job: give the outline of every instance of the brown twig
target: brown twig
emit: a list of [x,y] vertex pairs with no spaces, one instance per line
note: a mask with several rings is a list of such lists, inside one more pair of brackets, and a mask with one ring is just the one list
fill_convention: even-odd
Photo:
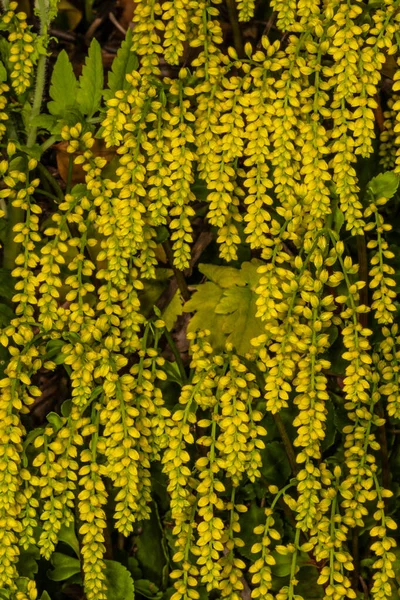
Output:
[[234,0],[226,0],[230,23],[232,28],[233,39],[235,48],[237,53],[240,58],[244,57],[244,49],[241,32],[238,20],[237,12],[236,7]]
[[284,445],[291,469],[294,476],[298,473],[298,466],[296,460],[296,456],[291,442],[282,419],[279,414],[274,414],[273,417]]

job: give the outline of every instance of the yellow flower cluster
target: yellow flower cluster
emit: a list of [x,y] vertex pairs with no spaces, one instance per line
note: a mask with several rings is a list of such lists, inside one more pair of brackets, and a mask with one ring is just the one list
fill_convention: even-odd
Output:
[[5,94],[10,90],[9,86],[5,83],[0,83],[0,140],[2,139],[6,131],[5,121],[7,121],[9,117],[6,111],[7,103],[7,98]]
[[383,197],[377,199],[375,203],[371,203],[364,212],[365,219],[373,215],[375,222],[368,223],[365,228],[366,231],[376,231],[377,239],[369,241],[367,245],[368,249],[377,249],[370,261],[372,267],[369,273],[370,278],[369,287],[374,290],[372,297],[371,309],[374,311],[377,324],[393,324],[396,307],[395,303],[396,293],[392,288],[396,286],[396,282],[393,278],[395,271],[391,265],[385,264],[384,259],[394,259],[394,253],[390,250],[387,242],[383,237],[384,234],[392,230],[392,226],[384,223],[383,217],[379,214],[378,209],[387,203],[387,199]]
[[[108,99],[100,133],[107,147],[116,149],[116,177],[104,176],[105,159],[97,156],[91,124],[64,125],[61,132],[71,164],[82,167],[85,184],[68,189],[51,221],[41,228],[36,158],[24,159],[10,143],[0,164],[1,181],[0,200],[23,215],[13,229],[18,252],[14,267],[16,316],[0,336],[11,356],[0,386],[0,585],[16,591],[18,550],[37,543],[45,560],[52,556],[62,526],[71,524],[77,497],[85,593],[89,600],[105,600],[106,480],[115,491],[115,529],[125,536],[132,535],[135,523],[150,516],[152,462],[160,461],[167,480],[174,545],[174,600],[200,599],[199,586],[228,600],[238,600],[243,596],[247,563],[243,560],[240,515],[249,509],[240,498],[243,484],[260,480],[267,432],[262,421],[271,414],[285,443],[293,478],[281,491],[272,485],[262,499],[266,520],[253,531],[261,539],[252,546],[251,597],[272,600],[275,553],[290,557],[290,575],[276,595],[276,600],[301,600],[296,591],[300,552],[311,555],[326,600],[356,599],[350,578],[358,560],[348,547],[358,528],[369,526],[374,558],[371,595],[374,600],[389,598],[394,571],[395,523],[384,506],[391,493],[380,484],[378,431],[386,422],[380,415],[383,401],[389,418],[400,418],[400,352],[393,256],[386,238],[391,229],[380,212],[389,200],[382,196],[362,206],[356,160],[370,157],[374,149],[376,101],[382,68],[388,56],[396,54],[400,22],[397,0],[369,4],[365,19],[361,0],[271,0],[277,27],[285,36],[274,41],[264,36],[256,50],[246,43],[243,57],[234,48],[222,53],[221,0],[138,0],[135,10],[132,49],[140,60],[137,69],[126,75],[126,85]],[[140,296],[144,279],[156,279],[159,231],[168,228],[174,269],[190,268],[196,214],[194,185],[199,179],[206,187],[206,220],[215,230],[222,260],[237,260],[242,241],[262,260],[254,293],[261,334],[252,340],[257,360],[251,365],[229,343],[219,355],[212,350],[206,330],[190,336],[191,376],[183,385],[175,408],[165,406],[162,390],[167,366],[159,345],[165,322],[141,315]],[[25,430],[21,418],[41,393],[33,382],[40,369],[54,370],[57,364],[44,356],[55,341],[71,383],[71,412],[36,436],[30,468],[22,464]],[[346,363],[342,393],[346,422],[340,433],[344,452],[342,469],[323,456],[331,398],[328,352],[336,336],[343,345],[342,358]],[[34,37],[14,2],[2,17],[9,30],[11,86],[19,96],[27,90],[35,60]],[[400,171],[400,102],[394,94],[388,102],[380,149],[382,166]],[[280,499],[295,523],[292,541],[274,545],[289,536],[281,531],[275,510]],[[255,16],[255,0],[238,0],[227,4],[243,23]],[[367,235],[366,273],[351,257],[355,237]],[[0,136],[4,134],[10,90],[0,83]],[[32,582],[16,593],[16,600],[36,600],[37,590]],[[162,77],[163,60],[180,68],[176,77]],[[290,417],[295,437],[287,441],[281,413]],[[349,236],[347,247],[339,238],[342,224]],[[196,58],[182,68],[190,47]],[[394,93],[400,89],[400,71],[394,76]],[[26,162],[16,169],[15,157]]]
[[8,40],[10,44],[9,55],[9,59],[12,69],[10,76],[12,80],[12,86],[18,95],[22,95],[31,86],[34,66],[37,60],[38,55],[34,45],[36,35],[32,33],[30,28],[27,23],[27,16],[23,11],[17,12],[18,6],[18,2],[10,2],[8,9],[2,16],[2,21],[9,31]]

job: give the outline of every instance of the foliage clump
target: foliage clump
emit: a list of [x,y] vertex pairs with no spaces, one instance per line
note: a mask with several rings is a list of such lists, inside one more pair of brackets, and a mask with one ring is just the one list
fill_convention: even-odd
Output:
[[[0,598],[22,600],[48,597],[36,560],[53,561],[52,578],[82,583],[87,600],[131,598],[135,583],[139,597],[196,600],[215,593],[228,600],[237,600],[247,594],[262,600],[340,600],[366,597],[376,600],[397,597],[398,442],[400,350],[398,289],[400,137],[399,69],[395,66],[390,93],[381,91],[382,74],[391,60],[399,64],[400,16],[398,1],[272,0],[266,8],[251,0],[181,0],[136,2],[133,24],[113,63],[105,90],[100,45],[93,41],[78,81],[65,52],[59,54],[51,76],[46,112],[44,98],[50,22],[57,15],[57,1],[38,0],[39,33],[13,2],[5,2],[1,23],[0,66],[1,205],[4,273],[14,284],[0,289],[3,311],[1,337],[5,363],[0,384]],[[155,590],[132,561],[127,545],[149,521],[161,527],[165,567]],[[39,376],[60,371],[68,383],[67,400],[35,428],[32,413],[42,395]],[[53,142],[62,142],[70,161],[64,187],[46,169],[46,151]],[[152,294],[163,276],[177,285],[162,312]],[[258,27],[260,14],[269,20],[257,43],[242,43],[243,22]],[[185,313],[190,314],[187,330],[189,359],[173,340]],[[214,241],[198,268],[197,243],[206,230]],[[225,47],[224,6],[229,13],[234,46]],[[27,553],[37,553],[34,570],[23,568]],[[116,538],[121,564],[109,558]],[[110,164],[98,146],[116,153]],[[61,553],[67,542],[77,557]],[[59,574],[68,565],[68,578]]]

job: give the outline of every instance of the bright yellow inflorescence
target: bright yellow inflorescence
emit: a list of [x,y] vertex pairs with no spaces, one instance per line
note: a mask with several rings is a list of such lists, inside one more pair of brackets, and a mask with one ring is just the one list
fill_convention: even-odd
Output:
[[[356,599],[360,588],[356,535],[370,536],[371,599],[392,598],[396,539],[390,533],[397,528],[386,499],[391,498],[382,431],[387,420],[400,418],[400,342],[394,258],[388,239],[392,227],[383,216],[395,192],[375,190],[359,180],[359,162],[379,154],[381,165],[395,180],[400,169],[400,99],[394,93],[387,103],[378,152],[375,125],[381,70],[388,56],[397,55],[400,32],[399,1],[389,0],[368,4],[368,19],[361,1],[272,0],[276,29],[255,48],[250,44],[224,52],[220,0],[141,0],[136,3],[132,43],[139,67],[126,75],[126,85],[107,100],[99,131],[107,147],[116,149],[116,176],[107,176],[105,159],[95,153],[95,136],[87,123],[63,124],[60,130],[73,166],[82,167],[85,183],[68,189],[51,218],[44,222],[38,194],[37,158],[20,157],[15,143],[9,141],[0,164],[2,217],[10,207],[23,215],[12,229],[18,252],[13,270],[15,315],[0,337],[10,356],[0,387],[0,588],[10,589],[16,600],[37,600],[34,581],[17,590],[19,553],[36,543],[44,559],[51,560],[62,527],[77,523],[86,598],[106,600],[105,550],[108,506],[112,506],[115,529],[124,536],[132,535],[138,522],[150,517],[152,496],[152,463],[159,462],[167,482],[173,542],[173,600],[198,600],[203,589],[228,600],[239,600],[249,590],[255,600],[300,600],[298,573],[305,556],[316,572],[324,600]],[[190,380],[181,375],[181,389],[174,401],[163,395],[168,368],[161,341],[166,325],[158,315],[148,319],[141,313],[141,295],[147,280],[157,279],[160,234],[168,233],[172,268],[179,272],[192,267],[192,249],[199,217],[204,217],[214,233],[222,261],[241,260],[244,245],[259,259],[258,278],[253,287],[260,334],[251,340],[253,355],[240,356],[230,342],[219,353],[211,346],[206,325],[190,338]],[[0,138],[7,136],[10,102],[30,89],[36,57],[33,34],[13,1],[2,17],[9,36],[9,82],[0,82]],[[62,362],[71,385],[70,406],[33,439],[27,438],[24,419],[41,393],[34,381],[41,370],[53,371]],[[266,479],[263,462],[268,448],[266,423],[274,422],[290,462],[291,480],[281,489]],[[245,494],[259,486],[262,491],[263,522],[254,528],[251,550],[243,550],[248,533],[242,525],[254,498]],[[336,402],[344,416],[336,438],[341,453],[325,458],[330,415]],[[253,19],[259,4],[251,0],[228,0],[227,7],[240,23]],[[281,555],[288,561],[290,573],[277,589],[275,573]],[[334,371],[334,352],[344,361],[340,377]],[[278,509],[288,514],[288,528],[281,525]],[[176,76],[163,76],[167,65],[177,67]],[[396,72],[392,91],[399,92],[400,71]],[[203,184],[205,198],[197,196],[198,181]]]

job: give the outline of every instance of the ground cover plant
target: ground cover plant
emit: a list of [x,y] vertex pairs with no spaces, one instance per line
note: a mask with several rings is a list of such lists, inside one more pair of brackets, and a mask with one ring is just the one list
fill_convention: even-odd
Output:
[[[141,0],[111,9],[107,3],[37,0],[35,4],[2,0],[0,18],[0,242],[0,600],[142,600],[236,600],[399,599],[400,561],[398,522],[400,514],[400,336],[399,332],[400,236],[400,1],[341,0]],[[95,28],[107,17],[124,36],[118,42],[111,65],[105,65],[104,32]],[[78,67],[65,40],[84,40],[85,55]],[[125,30],[117,19],[133,9]]]

